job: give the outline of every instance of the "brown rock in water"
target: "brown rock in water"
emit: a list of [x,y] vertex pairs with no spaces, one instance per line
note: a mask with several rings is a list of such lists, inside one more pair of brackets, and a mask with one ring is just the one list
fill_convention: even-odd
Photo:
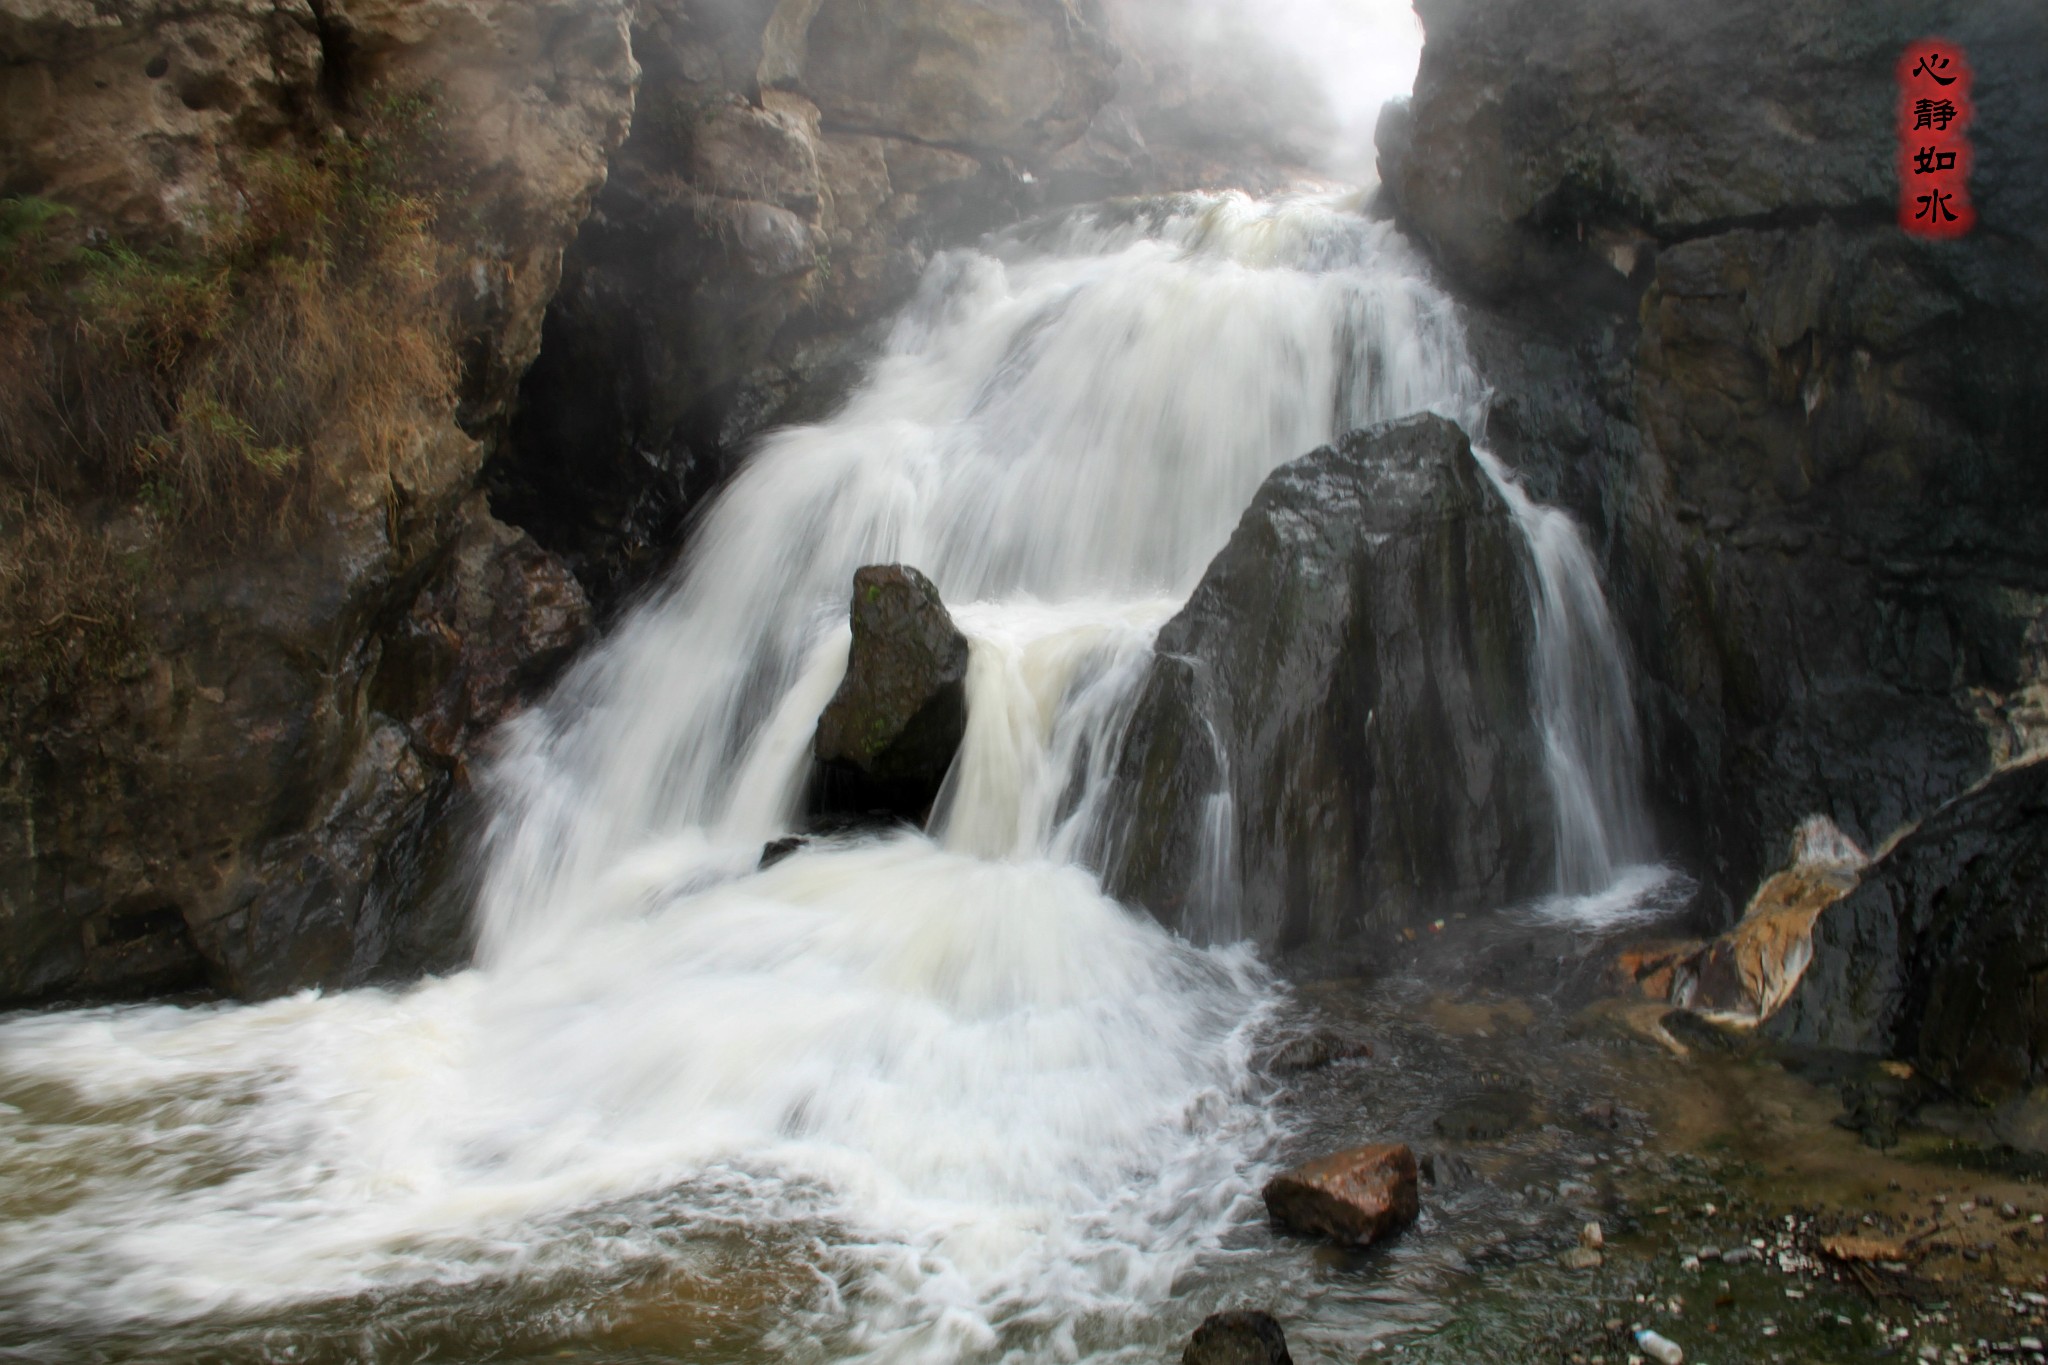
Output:
[[1261,1311],[1229,1311],[1210,1315],[1196,1330],[1182,1355],[1182,1365],[1292,1365],[1283,1330],[1271,1315]]
[[1405,1144],[1378,1144],[1351,1149],[1307,1163],[1268,1182],[1262,1193],[1273,1221],[1298,1234],[1323,1237],[1342,1244],[1363,1246],[1400,1231],[1415,1220],[1419,1212],[1418,1167],[1414,1152]]
[[852,641],[846,677],[819,720],[813,747],[819,766],[812,802],[814,813],[858,815],[879,812],[923,822],[964,735],[968,646],[929,580],[913,567],[867,566],[856,572],[851,612]]

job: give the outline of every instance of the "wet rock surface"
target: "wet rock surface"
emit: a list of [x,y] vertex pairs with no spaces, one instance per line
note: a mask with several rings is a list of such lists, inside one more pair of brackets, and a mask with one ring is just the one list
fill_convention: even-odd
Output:
[[1181,1357],[1182,1365],[1292,1365],[1283,1329],[1271,1315],[1260,1311],[1236,1310],[1211,1315],[1197,1328]]
[[1184,610],[1164,627],[1119,758],[1120,808],[1112,824],[1105,885],[1197,939],[1247,936],[1280,951],[1336,945],[1446,911],[1495,908],[1547,887],[1551,860],[1549,807],[1529,664],[1528,564],[1521,534],[1454,424],[1424,416],[1357,433],[1276,471],[1267,481]]
[[926,819],[963,738],[966,718],[965,682],[969,648],[929,580],[913,567],[866,566],[855,573],[851,612],[852,640],[846,677],[820,718],[813,745],[817,765],[810,802],[814,816],[880,815],[921,823]]
[[[1382,120],[1382,172],[1395,218],[1427,244],[1465,297],[1476,359],[1498,392],[1487,437],[1540,495],[1571,506],[1601,542],[1609,593],[1638,663],[1664,846],[1704,876],[1706,928],[1728,924],[1802,818],[1823,812],[1868,848],[2036,742],[2048,568],[2035,526],[2048,500],[2039,391],[2048,353],[2034,318],[2048,297],[2042,209],[2044,93],[2030,74],[2048,60],[2048,35],[2025,4],[1738,4],[1705,11],[1674,4],[1429,2],[1419,7],[1429,37],[1413,102]],[[1956,244],[1917,243],[1896,228],[1892,66],[1905,43],[1938,32],[1968,51],[1980,81],[1972,190],[1983,214],[1978,232]]]
[[1380,1144],[1351,1149],[1311,1161],[1270,1180],[1261,1192],[1273,1222],[1298,1235],[1320,1237],[1348,1246],[1365,1246],[1399,1232],[1414,1221],[1419,1212],[1419,1170],[1414,1152],[1404,1144]]
[[1485,1141],[1504,1137],[1528,1126],[1533,1116],[1533,1100],[1527,1092],[1513,1089],[1489,1089],[1462,1098],[1445,1109],[1433,1122],[1434,1132],[1443,1137],[1468,1141]]
[[1316,1028],[1278,1041],[1263,1053],[1256,1064],[1257,1070],[1272,1076],[1287,1076],[1315,1070],[1343,1061],[1371,1058],[1374,1050],[1368,1040],[1325,1028]]

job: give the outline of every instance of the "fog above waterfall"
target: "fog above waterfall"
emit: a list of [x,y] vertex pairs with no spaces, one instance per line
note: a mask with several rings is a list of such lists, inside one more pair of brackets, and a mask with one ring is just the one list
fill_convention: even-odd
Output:
[[1112,0],[1111,10],[1126,47],[1122,89],[1144,92],[1152,103],[1169,106],[1190,139],[1250,141],[1276,154],[1359,181],[1374,179],[1373,128],[1384,103],[1411,93],[1424,40],[1421,23],[1408,0]]

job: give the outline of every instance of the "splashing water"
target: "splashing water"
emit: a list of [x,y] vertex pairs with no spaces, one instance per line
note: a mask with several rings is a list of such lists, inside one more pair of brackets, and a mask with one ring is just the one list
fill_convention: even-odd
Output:
[[[679,575],[508,733],[492,773],[476,967],[408,991],[307,995],[263,1005],[97,1010],[15,1018],[0,1034],[0,1329],[33,1336],[73,1325],[261,1320],[297,1306],[582,1276],[603,1287],[653,1264],[682,1272],[735,1227],[781,1237],[771,1258],[802,1269],[768,1347],[776,1356],[944,1360],[1077,1355],[1080,1323],[1142,1320],[1249,1215],[1276,1132],[1249,1079],[1248,1043],[1278,997],[1247,949],[1191,947],[1107,899],[1075,858],[1104,794],[1116,736],[1157,629],[1186,597],[1268,471],[1347,429],[1429,408],[1477,426],[1481,404],[1453,313],[1400,238],[1338,198],[1197,197],[1069,216],[935,262],[866,381],[834,420],[770,437],[705,518]],[[968,733],[928,834],[813,848],[759,871],[760,848],[794,821],[814,722],[846,667],[846,585],[860,564],[913,563],[934,579],[970,640]],[[1544,676],[1568,888],[1591,889],[1640,846],[1625,821],[1634,776],[1625,678],[1577,532],[1491,466],[1529,532],[1542,585]]]

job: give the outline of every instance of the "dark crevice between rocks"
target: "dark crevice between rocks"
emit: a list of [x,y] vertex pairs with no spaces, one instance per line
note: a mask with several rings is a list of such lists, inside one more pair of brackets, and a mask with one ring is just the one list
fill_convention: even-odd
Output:
[[354,85],[354,45],[345,22],[333,11],[332,0],[308,0],[321,50],[321,65],[317,83],[320,96],[332,114],[339,115],[351,111]]

